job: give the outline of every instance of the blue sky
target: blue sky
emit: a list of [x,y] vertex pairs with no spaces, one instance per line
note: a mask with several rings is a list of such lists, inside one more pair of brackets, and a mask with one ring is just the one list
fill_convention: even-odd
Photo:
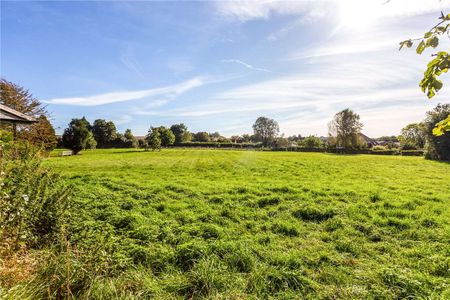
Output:
[[[441,10],[450,14],[450,1],[427,0],[345,0],[160,2],[132,1],[128,2],[112,1],[39,1],[33,2],[1,1],[1,77],[27,87],[36,98],[46,103],[57,132],[62,132],[71,118],[85,116],[92,122],[98,118],[113,120],[120,131],[130,128],[137,135],[144,135],[150,126],[167,125],[182,122],[192,131],[219,131],[226,136],[251,132],[251,126],[257,117],[263,115],[278,120],[282,134],[326,135],[328,123],[336,112],[348,107],[360,114],[365,133],[371,136],[398,134],[403,125],[423,119],[425,112],[439,103],[449,103],[450,85],[448,77],[443,77],[446,87],[431,102],[421,93],[418,84],[431,52],[419,56],[411,49],[398,52],[398,42],[411,37],[419,37],[436,23]],[[441,47],[449,49],[448,39],[444,39]]]

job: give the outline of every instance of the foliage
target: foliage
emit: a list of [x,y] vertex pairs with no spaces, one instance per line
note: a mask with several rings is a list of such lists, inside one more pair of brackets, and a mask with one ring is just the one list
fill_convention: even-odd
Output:
[[88,146],[92,146],[94,143],[92,140],[93,136],[90,130],[91,126],[84,116],[82,119],[72,119],[68,126],[65,130],[63,134],[63,143],[64,147],[72,150],[76,154],[82,150],[86,149]]
[[408,150],[419,149],[423,149],[425,145],[425,140],[424,125],[421,123],[413,123],[408,125],[401,130],[401,135],[399,139],[402,149]]
[[86,140],[85,149],[89,149],[92,150],[96,148],[97,146],[97,142],[94,137],[93,133],[90,131],[89,130]]
[[175,136],[175,144],[181,143],[183,142],[187,142],[191,140],[189,137],[189,133],[186,126],[182,123],[180,124],[175,124],[170,127],[170,129]]
[[0,148],[4,142],[5,143],[13,141],[13,136],[12,132],[0,129]]
[[26,140],[38,147],[43,147],[47,151],[51,151],[56,147],[57,141],[54,128],[45,116],[46,115],[42,115],[38,119],[37,118],[38,122],[29,126],[23,128],[23,130],[18,133],[19,140]]
[[[198,132],[194,134],[193,135],[193,141],[196,142],[208,142],[210,141],[210,137],[208,133],[206,132]],[[236,137],[235,140],[238,140],[238,137]]]
[[298,144],[303,147],[308,148],[323,148],[325,145],[323,141],[318,137],[313,135],[310,135],[310,136],[303,138],[305,139],[300,140]]
[[439,136],[441,136],[445,134],[445,132],[450,131],[450,114],[447,118],[441,121],[436,124],[432,131],[434,135]]
[[275,145],[276,147],[280,147],[284,148],[289,146],[289,144],[290,144],[288,139],[283,137],[277,137],[275,141]]
[[263,146],[267,147],[272,145],[279,132],[279,127],[278,123],[274,120],[266,117],[258,117],[253,126],[254,136],[255,136],[255,140],[259,142],[262,142]]
[[24,114],[37,118],[42,115],[46,116],[47,112],[42,104],[27,90],[23,87],[8,81],[2,78],[0,81],[0,103],[16,110]]
[[38,149],[27,143],[11,143],[3,145],[3,157],[0,163],[0,235],[1,239],[0,248],[7,247],[15,250],[25,247],[40,248],[53,242],[58,235],[64,223],[66,210],[68,204],[69,190],[66,184],[56,174],[41,166],[41,159]]
[[426,157],[430,159],[437,160],[441,160],[450,161],[450,133],[448,131],[441,135],[437,136],[433,134],[435,124],[439,123],[446,119],[449,114],[450,116],[450,104],[439,104],[434,110],[427,112],[427,117],[424,122],[426,144],[425,148],[426,152]]
[[92,131],[94,139],[96,140],[99,148],[105,148],[110,147],[112,146],[112,142],[117,138],[117,131],[115,125],[112,121],[106,121],[103,119],[98,119],[96,120],[95,120],[92,126]]
[[[442,81],[437,78],[443,73],[447,73],[450,66],[450,53],[447,51],[440,51],[432,55],[435,56],[428,64],[423,78],[419,84],[423,92],[427,94],[428,98],[432,98],[441,89],[443,85]],[[416,51],[418,54],[422,54],[424,50],[431,47],[436,48],[438,47],[441,36],[449,36],[450,32],[450,14],[444,15],[441,11],[440,22],[434,26],[420,38],[407,40],[400,43],[400,50],[405,46],[409,48],[413,46],[413,41],[421,41],[417,44]],[[434,134],[441,135],[446,131],[450,131],[450,114],[447,119],[440,122],[434,129]]]
[[153,150],[160,150],[161,148],[161,136],[160,131],[158,127],[151,127],[146,138],[147,143],[149,148]]
[[161,138],[161,146],[163,146],[165,147],[173,145],[175,141],[175,136],[173,132],[169,129],[163,126],[161,126],[156,129],[160,132],[159,133]]
[[329,133],[330,137],[334,140],[334,145],[345,148],[357,148],[361,145],[361,141],[359,135],[363,125],[360,121],[360,116],[349,109],[345,109],[335,115],[333,120],[329,124]]
[[137,138],[134,136],[131,130],[132,129],[126,129],[123,136],[124,140],[125,147],[128,148],[136,148],[139,146]]
[[103,299],[107,298],[200,299],[380,299],[429,298],[445,294],[448,289],[448,266],[449,212],[448,193],[450,178],[447,164],[435,163],[415,157],[357,155],[343,156],[315,153],[197,150],[170,149],[162,152],[138,152],[127,150],[96,150],[68,158],[51,158],[45,161],[46,166],[62,173],[74,186],[76,191],[71,210],[70,250],[65,255],[47,259],[48,265],[26,289],[42,286],[44,298],[49,294],[64,298],[66,286],[73,298]]

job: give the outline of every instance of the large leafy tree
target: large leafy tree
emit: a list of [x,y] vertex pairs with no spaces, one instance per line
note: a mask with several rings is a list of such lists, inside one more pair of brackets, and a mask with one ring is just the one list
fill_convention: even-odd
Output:
[[425,139],[424,124],[420,123],[413,123],[408,125],[401,130],[401,135],[399,138],[401,144],[404,149],[408,148],[408,147],[412,149],[423,149],[425,145]]
[[137,139],[132,133],[131,129],[126,129],[123,136],[126,148],[137,148],[139,144]]
[[158,127],[151,127],[145,139],[147,143],[149,148],[153,150],[160,150],[161,148],[161,135]]
[[45,108],[40,101],[35,98],[28,90],[14,83],[8,81],[4,79],[0,79],[0,103],[16,110],[24,114],[37,118],[42,115],[47,116],[47,112]]
[[73,119],[69,124],[68,128],[65,129],[63,136],[63,143],[64,147],[72,150],[76,154],[82,150],[89,148],[94,144],[92,140],[94,139],[92,134],[90,130],[90,124],[85,117],[79,119]]
[[103,119],[98,119],[94,121],[92,128],[92,132],[94,137],[98,144],[98,148],[110,147],[112,146],[112,142],[117,138],[117,132],[115,124],[111,121],[107,121]]
[[299,145],[306,148],[323,148],[324,146],[324,142],[318,137],[313,135],[309,135],[311,136],[306,137],[298,142]]
[[445,132],[443,135],[439,136],[432,134],[432,130],[437,122],[444,120],[446,116],[450,115],[450,104],[439,104],[434,110],[427,112],[427,117],[424,122],[426,145],[425,148],[426,152],[425,154],[427,158],[437,160],[441,160],[450,161],[450,132]]
[[269,146],[273,144],[279,132],[279,127],[278,123],[274,120],[266,117],[258,117],[254,124],[253,123],[253,128],[255,139],[263,144],[263,146]]
[[344,109],[344,110],[336,114],[333,119],[328,125],[329,129],[329,134],[335,141],[336,146],[347,148],[357,148],[359,145],[359,134],[363,126],[363,125],[360,121],[360,116],[349,109]]
[[51,124],[45,116],[46,115],[42,115],[38,118],[38,122],[34,124],[28,128],[24,128],[23,130],[19,132],[19,138],[24,139],[29,141],[33,144],[43,148],[47,151],[53,150],[57,144],[57,140],[54,129]]
[[199,142],[208,142],[210,141],[210,137],[208,133],[206,132],[198,132],[194,134],[193,133],[193,137],[194,141]]
[[174,144],[175,140],[175,136],[173,132],[170,129],[163,126],[161,126],[157,128],[160,134],[161,142],[161,146],[162,146],[166,147]]
[[[422,90],[430,99],[435,96],[438,91],[443,87],[443,83],[438,77],[445,73],[447,73],[450,67],[450,51],[440,51],[431,55],[434,58],[428,63],[427,68],[424,73],[424,77],[419,84]],[[422,37],[414,39],[410,39],[400,42],[400,50],[404,47],[411,48],[416,42],[416,50],[417,54],[421,54],[428,48],[436,48],[439,46],[440,38],[450,36],[450,14],[445,15],[441,11],[440,21],[428,31]],[[435,136],[442,136],[446,131],[450,131],[450,115],[448,115],[435,125],[431,130]]]
[[175,144],[178,144],[184,142],[190,141],[192,137],[192,135],[188,132],[187,127],[187,126],[182,123],[180,124],[175,124],[170,127],[170,129],[175,136]]

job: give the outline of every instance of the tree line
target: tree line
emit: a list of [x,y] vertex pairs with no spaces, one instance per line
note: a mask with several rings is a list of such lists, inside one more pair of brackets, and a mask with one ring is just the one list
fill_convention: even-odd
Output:
[[[72,119],[58,142],[54,129],[49,121],[49,115],[44,106],[27,90],[20,86],[2,79],[0,83],[1,103],[38,119],[37,123],[19,128],[17,139],[26,140],[49,151],[57,146],[71,149],[75,154],[85,149],[104,148],[139,148],[158,150],[163,147],[180,146],[196,143],[200,145],[215,145],[220,144],[224,145],[239,144],[251,147],[282,148],[292,147],[317,148],[333,148],[351,150],[372,147],[361,133],[363,125],[358,114],[349,109],[345,109],[337,113],[328,125],[328,137],[294,135],[286,137],[280,134],[279,126],[276,120],[262,116],[257,118],[252,127],[253,134],[234,135],[229,138],[223,136],[218,132],[209,133],[204,131],[194,133],[189,131],[185,124],[174,124],[169,127],[162,126],[150,127],[146,136],[142,139],[137,139],[129,128],[123,133],[119,133],[113,121],[98,119],[91,124],[85,117]],[[428,112],[424,121],[418,123],[410,124],[403,128],[399,136],[383,137],[374,140],[385,142],[383,146],[375,146],[378,150],[397,148],[404,150],[425,149],[427,158],[439,160],[450,160],[450,132],[446,132],[440,135],[432,135],[436,123],[446,119],[450,112],[450,104],[440,104],[433,110]],[[10,129],[7,124],[0,124],[0,138],[4,139]]]

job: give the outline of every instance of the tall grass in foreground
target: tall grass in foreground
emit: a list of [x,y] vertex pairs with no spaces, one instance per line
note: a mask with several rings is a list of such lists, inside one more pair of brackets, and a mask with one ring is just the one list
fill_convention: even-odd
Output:
[[321,299],[447,299],[450,294],[449,224],[450,182],[449,165],[413,157],[343,156],[303,153],[272,153],[240,151],[166,150],[156,153],[110,149],[85,152],[78,156],[49,158],[43,165],[62,173],[65,180],[71,183],[74,195],[67,211],[70,216],[58,232],[55,244],[27,251],[39,258],[30,276],[11,287],[4,297],[12,299]]

